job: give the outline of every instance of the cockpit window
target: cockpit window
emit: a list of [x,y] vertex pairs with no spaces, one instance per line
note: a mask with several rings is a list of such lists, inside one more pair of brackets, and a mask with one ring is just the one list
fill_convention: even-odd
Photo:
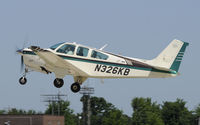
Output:
[[57,52],[62,53],[68,54],[69,55],[73,55],[74,54],[75,46],[74,45],[66,44],[62,46],[57,50]]
[[108,59],[108,56],[102,53],[98,52],[94,50],[93,49],[91,57],[94,58],[106,60]]
[[78,47],[76,54],[76,55],[81,56],[87,57],[89,49],[84,47]]
[[50,47],[50,49],[54,50],[59,46],[64,43],[59,43],[57,44],[56,44]]

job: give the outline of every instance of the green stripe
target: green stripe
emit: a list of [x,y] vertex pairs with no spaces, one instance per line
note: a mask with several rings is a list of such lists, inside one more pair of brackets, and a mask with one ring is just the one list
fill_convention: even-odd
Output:
[[[182,59],[187,46],[190,44],[186,42],[185,41],[181,48],[174,61],[170,68],[171,69],[177,72],[178,72]],[[179,54],[181,51],[181,56],[179,56]],[[181,61],[176,61],[176,60],[180,60]],[[178,58],[177,59],[177,57],[178,57]],[[179,58],[180,57],[182,58]]]

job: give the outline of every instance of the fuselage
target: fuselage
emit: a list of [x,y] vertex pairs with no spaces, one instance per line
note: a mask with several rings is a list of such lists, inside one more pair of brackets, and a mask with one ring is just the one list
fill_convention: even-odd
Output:
[[[85,46],[74,43],[61,43],[44,50],[50,51],[66,61],[70,62],[72,64],[79,69],[85,72],[85,77],[100,78],[148,78],[146,77],[155,78],[159,78],[172,77],[177,75],[177,73],[175,72],[156,69],[148,64],[147,61],[134,58],[125,57],[120,55],[116,55],[111,53],[100,50]],[[40,72],[45,73],[55,72],[55,68],[48,64],[30,49],[29,48],[25,48],[21,54],[23,57],[25,65],[30,69]],[[63,74],[76,76],[75,72],[69,68],[65,67],[60,67],[64,70],[62,70]],[[66,47],[71,47],[71,50],[67,50]]]

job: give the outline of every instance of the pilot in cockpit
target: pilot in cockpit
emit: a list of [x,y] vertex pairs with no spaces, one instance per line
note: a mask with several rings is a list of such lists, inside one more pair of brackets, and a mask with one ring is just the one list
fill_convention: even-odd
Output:
[[74,51],[72,47],[73,46],[67,46],[65,50],[65,53],[69,55],[73,55],[73,51]]

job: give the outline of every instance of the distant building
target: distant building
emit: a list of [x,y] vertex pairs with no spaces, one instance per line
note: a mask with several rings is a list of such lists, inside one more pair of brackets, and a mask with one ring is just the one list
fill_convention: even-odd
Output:
[[44,115],[0,115],[0,125],[64,125],[64,116],[60,116]]

